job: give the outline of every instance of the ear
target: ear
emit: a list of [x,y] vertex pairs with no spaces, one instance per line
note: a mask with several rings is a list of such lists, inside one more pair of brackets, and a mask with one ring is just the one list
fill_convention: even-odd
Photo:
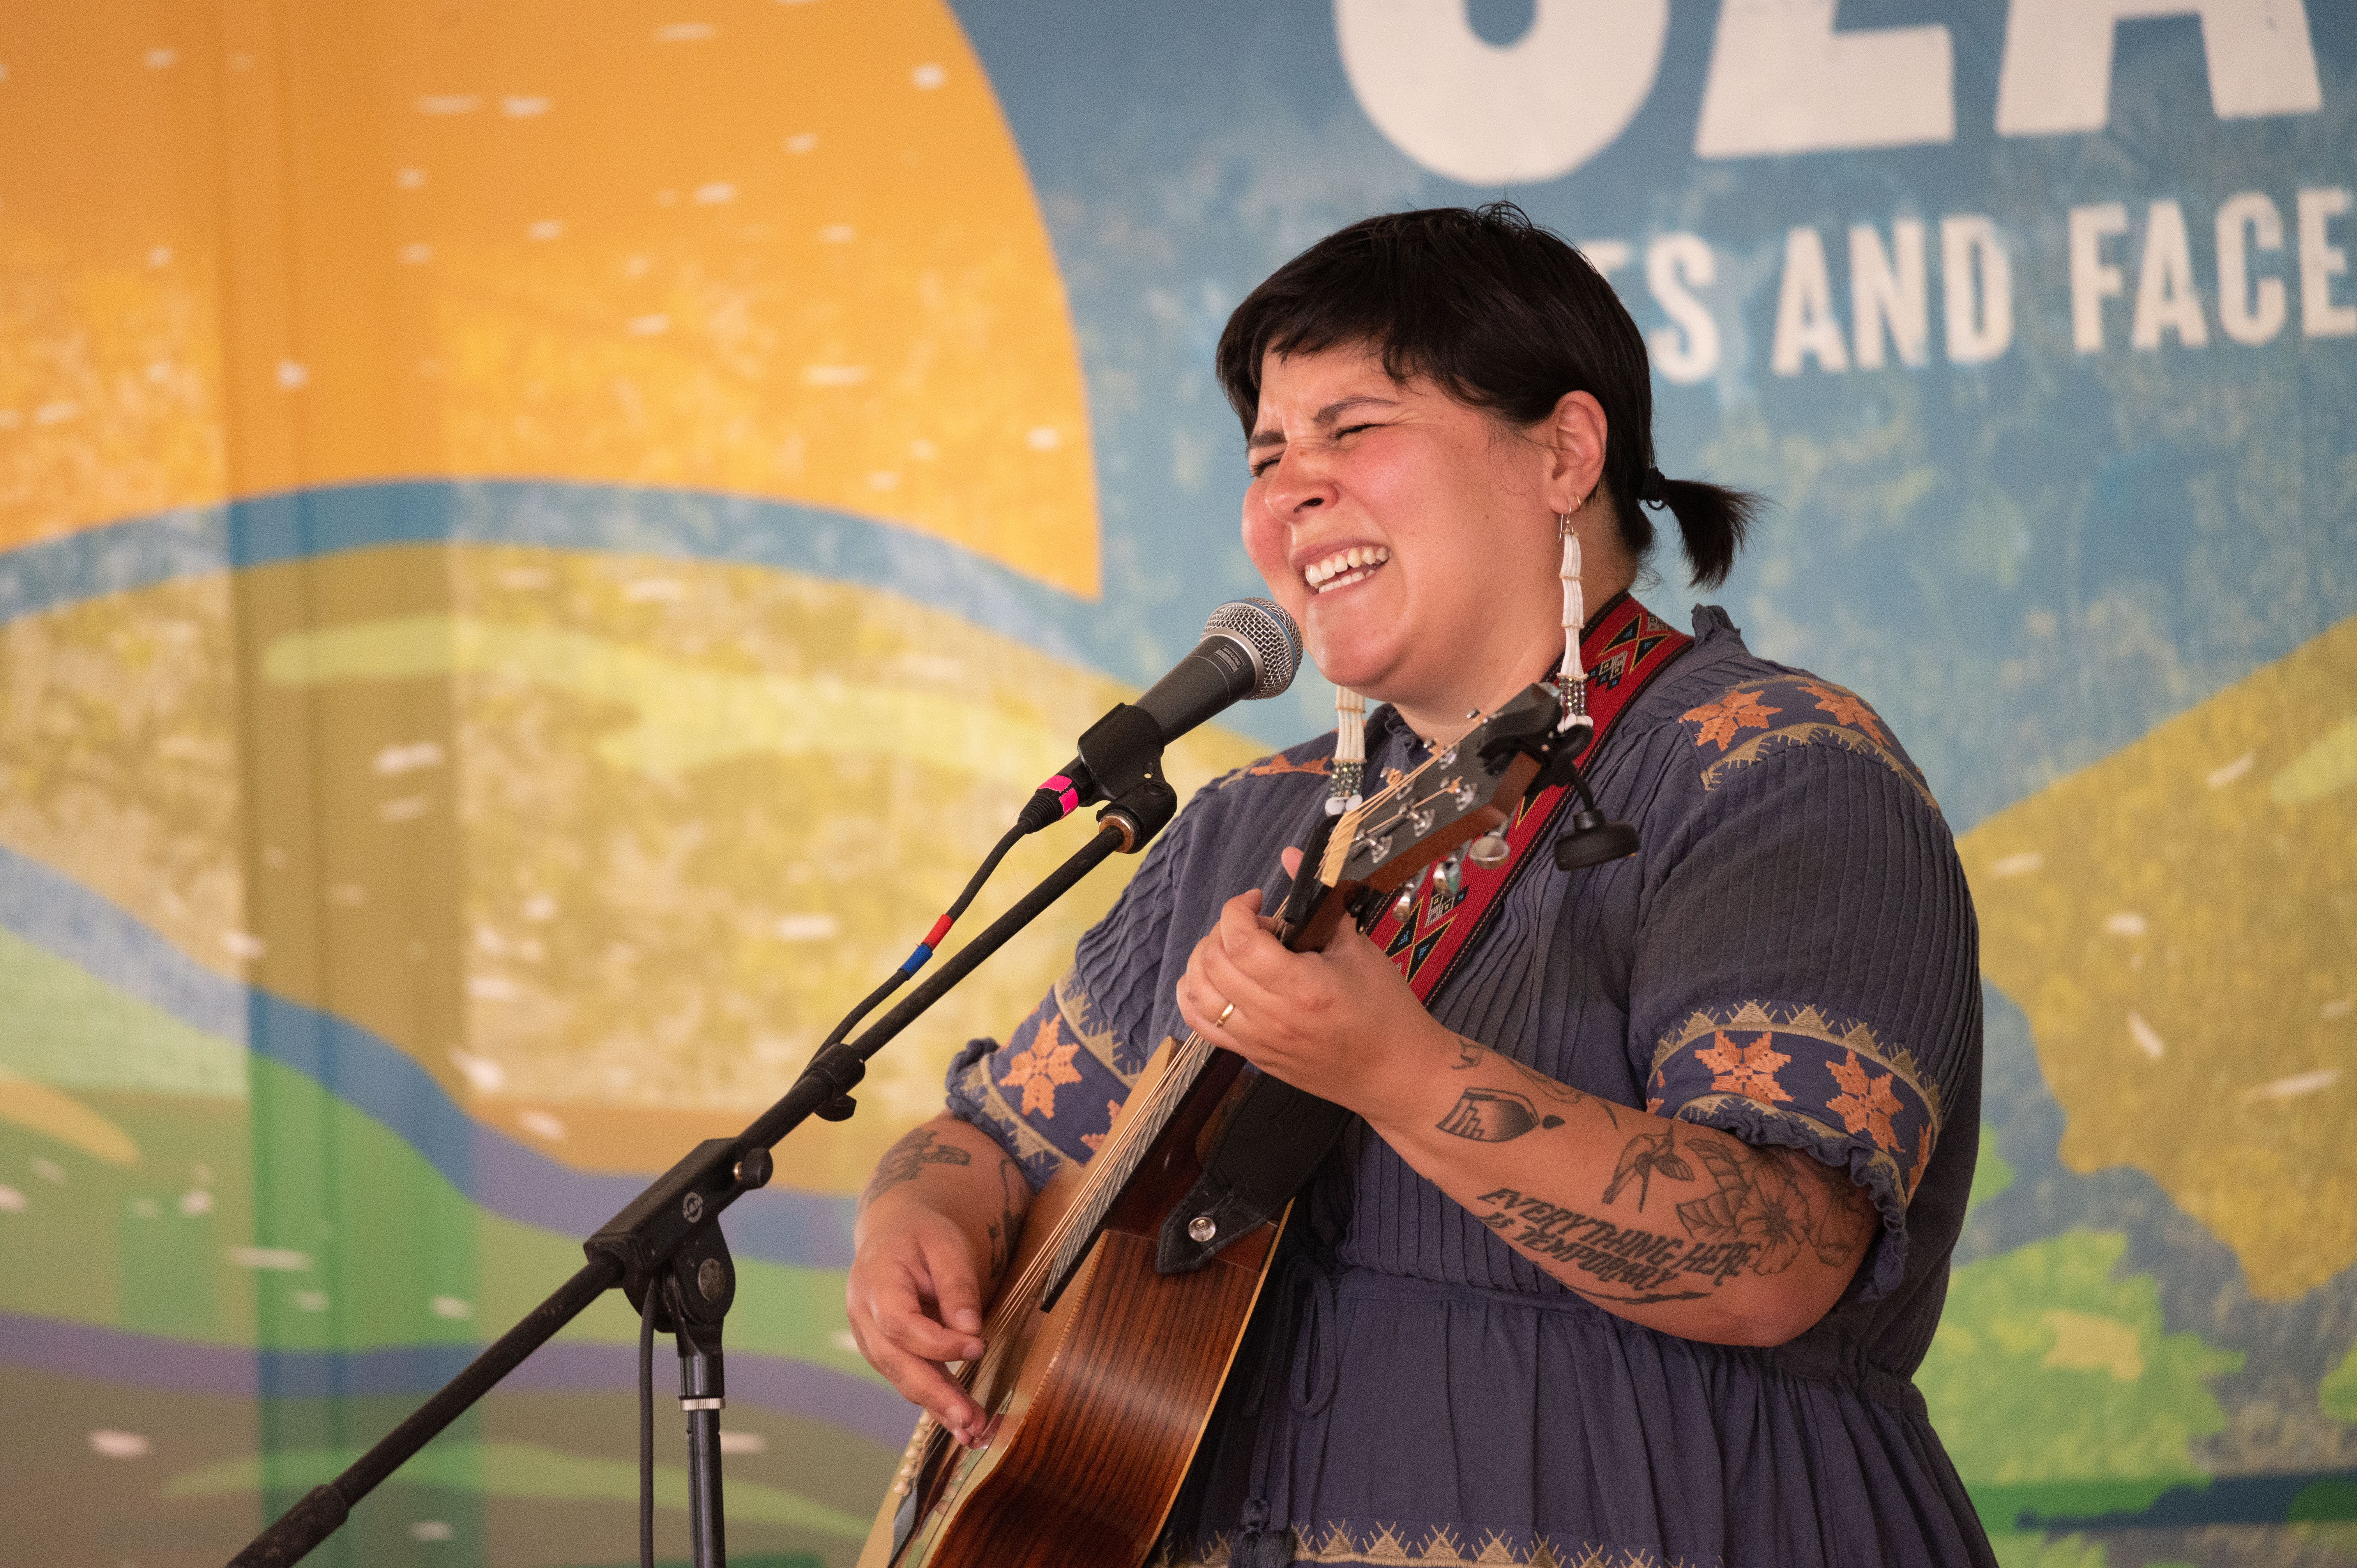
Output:
[[1558,513],[1573,510],[1595,494],[1601,483],[1609,433],[1607,418],[1597,398],[1585,391],[1575,391],[1564,394],[1538,433],[1551,452],[1547,488],[1549,508]]

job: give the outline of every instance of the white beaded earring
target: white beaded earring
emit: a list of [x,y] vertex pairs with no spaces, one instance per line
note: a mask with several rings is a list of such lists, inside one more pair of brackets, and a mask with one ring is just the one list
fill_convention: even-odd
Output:
[[1584,596],[1581,582],[1581,551],[1572,518],[1587,498],[1578,498],[1569,510],[1558,517],[1563,551],[1559,571],[1563,592],[1562,621],[1565,642],[1557,680],[1562,713],[1557,725],[1559,733],[1593,725],[1586,710],[1586,680],[1580,656],[1580,640],[1585,623]]
[[1335,704],[1337,715],[1336,738],[1331,783],[1326,809],[1329,815],[1339,815],[1361,804],[1361,789],[1365,766],[1364,697],[1352,690],[1337,686]]

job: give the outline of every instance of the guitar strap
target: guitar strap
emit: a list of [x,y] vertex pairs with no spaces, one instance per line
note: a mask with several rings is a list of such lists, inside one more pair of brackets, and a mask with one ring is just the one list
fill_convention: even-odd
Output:
[[[1157,1272],[1171,1275],[1200,1268],[1226,1245],[1282,1208],[1339,1138],[1351,1113],[1265,1074],[1253,1077],[1239,1092],[1191,1190],[1165,1218],[1157,1239]],[[1427,874],[1405,918],[1390,908],[1368,932],[1400,969],[1416,997],[1429,1008],[1459,968],[1461,961],[1488,932],[1508,892],[1530,865],[1548,858],[1532,851],[1550,843],[1576,798],[1566,786],[1554,786],[1520,803],[1506,833],[1510,854],[1501,865],[1486,870],[1466,863],[1454,893]],[[1641,692],[1693,642],[1623,592],[1604,607],[1582,638],[1582,662],[1588,674],[1587,706],[1596,727],[1584,755],[1598,757],[1607,733]]]

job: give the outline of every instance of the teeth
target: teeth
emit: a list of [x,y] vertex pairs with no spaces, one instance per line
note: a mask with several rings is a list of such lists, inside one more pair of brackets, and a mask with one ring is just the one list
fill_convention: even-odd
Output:
[[1313,589],[1321,590],[1330,585],[1339,586],[1346,575],[1363,573],[1388,561],[1390,553],[1383,546],[1353,546],[1337,553],[1304,569],[1304,579]]

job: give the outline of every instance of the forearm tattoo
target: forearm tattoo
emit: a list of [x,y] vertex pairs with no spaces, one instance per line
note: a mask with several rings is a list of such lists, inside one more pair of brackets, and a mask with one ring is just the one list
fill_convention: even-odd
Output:
[[1511,1090],[1474,1088],[1464,1090],[1448,1114],[1437,1125],[1439,1131],[1473,1141],[1497,1143],[1507,1142],[1535,1129],[1550,1129],[1563,1125],[1563,1117],[1540,1113],[1529,1098]]
[[993,1284],[1003,1276],[1011,1261],[1029,1199],[1029,1187],[1017,1163],[1001,1153],[998,1171],[1002,1191],[1002,1209],[998,1218],[989,1222],[986,1229],[990,1248],[987,1283]]
[[971,1165],[971,1154],[956,1145],[940,1143],[934,1130],[921,1127],[911,1131],[886,1152],[860,1198],[861,1208],[888,1191],[917,1178],[926,1165],[962,1166]]
[[[1561,1118],[1537,1116],[1528,1098],[1512,1091],[1491,1090],[1469,1090],[1439,1125],[1441,1130],[1489,1141],[1503,1141],[1540,1126],[1552,1127],[1561,1125]],[[1463,1071],[1491,1059],[1513,1070],[1538,1096],[1560,1105],[1574,1106],[1591,1101],[1594,1097],[1543,1074],[1511,1058],[1489,1049],[1462,1036],[1458,1037],[1458,1059],[1451,1070]],[[1534,1112],[1526,1124],[1506,1133],[1486,1136],[1478,1133],[1461,1132],[1448,1123],[1463,1116],[1467,1101],[1478,1096],[1504,1098],[1518,1101]],[[1619,1127],[1617,1112],[1609,1101],[1595,1101],[1615,1130]]]
[[1691,1166],[1678,1155],[1674,1144],[1677,1123],[1672,1121],[1659,1135],[1639,1134],[1631,1140],[1620,1155],[1611,1179],[1602,1192],[1603,1203],[1615,1202],[1631,1179],[1639,1181],[1638,1211],[1643,1211],[1652,1176],[1657,1173],[1666,1179],[1690,1183],[1695,1179]]
[[[1781,1274],[1808,1248],[1826,1267],[1844,1267],[1860,1255],[1871,1233],[1872,1219],[1865,1195],[1840,1175],[1796,1149],[1760,1148],[1710,1131],[1689,1132],[1683,1145],[1674,1121],[1657,1133],[1639,1133],[1625,1143],[1599,1203],[1617,1204],[1634,1186],[1637,1212],[1644,1213],[1653,1180],[1706,1190],[1674,1205],[1675,1231],[1624,1224],[1508,1187],[1485,1192],[1471,1206],[1484,1223],[1527,1254],[1569,1266],[1618,1293],[1571,1285],[1590,1299],[1637,1305],[1705,1298],[1739,1273]],[[1563,1117],[1543,1112],[1532,1098],[1512,1090],[1477,1086],[1464,1090],[1437,1129],[1470,1141],[1501,1143],[1563,1125]],[[1500,1056],[1548,1101],[1570,1106],[1591,1098]],[[1460,1041],[1459,1071],[1494,1055],[1469,1041]]]

